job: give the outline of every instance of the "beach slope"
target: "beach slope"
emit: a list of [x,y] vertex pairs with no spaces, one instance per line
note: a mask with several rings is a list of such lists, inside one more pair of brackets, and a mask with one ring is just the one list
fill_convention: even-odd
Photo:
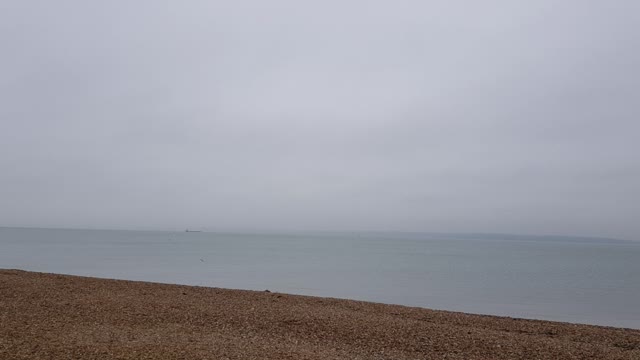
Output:
[[101,279],[0,269],[0,359],[341,359],[640,359],[640,330],[635,330],[475,315],[355,301],[290,295],[268,292],[245,291]]

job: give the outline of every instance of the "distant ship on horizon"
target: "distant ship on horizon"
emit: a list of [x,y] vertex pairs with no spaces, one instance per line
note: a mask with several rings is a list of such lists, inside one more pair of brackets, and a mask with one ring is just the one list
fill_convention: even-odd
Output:
[[203,231],[200,230],[192,230],[186,229],[185,232],[194,232],[198,233]]

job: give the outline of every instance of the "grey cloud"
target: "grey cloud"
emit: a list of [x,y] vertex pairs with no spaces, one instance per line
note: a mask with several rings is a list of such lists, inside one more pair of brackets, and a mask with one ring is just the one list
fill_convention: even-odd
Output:
[[634,1],[488,1],[332,1],[317,3],[294,1],[87,2],[4,1],[0,6],[0,198],[0,225],[117,228],[297,229],[549,233],[640,238],[640,228],[634,216],[640,212],[640,162],[636,137],[640,130],[640,71],[640,6]]

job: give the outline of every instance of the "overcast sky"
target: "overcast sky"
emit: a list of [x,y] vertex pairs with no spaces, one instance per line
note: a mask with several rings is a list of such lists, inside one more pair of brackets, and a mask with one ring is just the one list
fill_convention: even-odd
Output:
[[521,1],[277,1],[50,1],[2,0],[0,10],[0,226],[166,229],[202,228],[212,230],[378,230],[588,235],[640,239],[640,1],[541,0]]

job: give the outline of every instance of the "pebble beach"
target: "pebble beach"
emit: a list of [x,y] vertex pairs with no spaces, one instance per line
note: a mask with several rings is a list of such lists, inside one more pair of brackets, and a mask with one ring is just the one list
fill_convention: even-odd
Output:
[[0,269],[0,359],[630,359],[640,359],[640,330],[468,314],[339,299],[290,295],[266,291],[249,291],[92,278]]

